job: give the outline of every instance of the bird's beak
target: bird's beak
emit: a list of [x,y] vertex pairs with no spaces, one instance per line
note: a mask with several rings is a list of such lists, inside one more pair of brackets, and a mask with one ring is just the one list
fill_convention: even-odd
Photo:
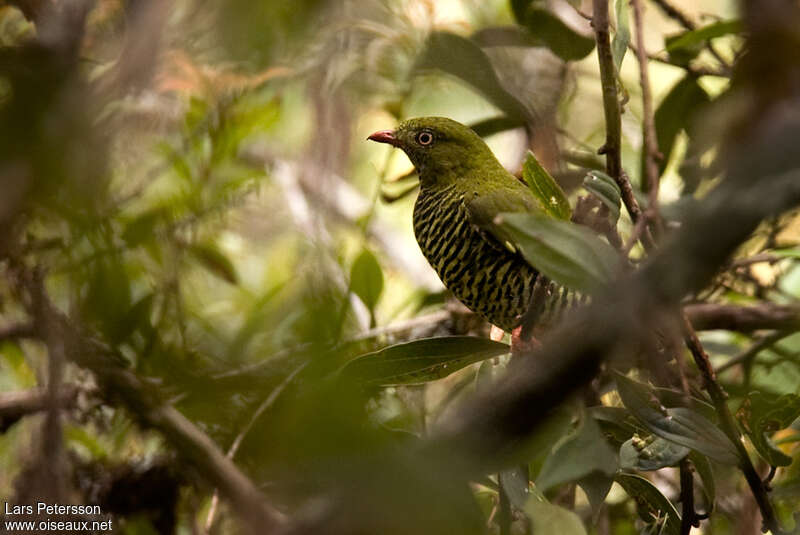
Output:
[[384,130],[373,133],[366,139],[370,140],[391,145],[395,147],[400,147],[400,142],[395,136],[394,131],[390,130]]

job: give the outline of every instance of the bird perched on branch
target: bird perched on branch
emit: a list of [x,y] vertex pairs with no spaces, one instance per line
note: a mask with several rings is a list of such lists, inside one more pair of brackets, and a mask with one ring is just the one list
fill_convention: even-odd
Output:
[[[422,117],[404,121],[397,129],[376,132],[367,139],[403,149],[419,173],[420,191],[414,208],[413,221],[415,235],[422,252],[447,288],[469,308],[503,330],[510,332],[519,326],[531,300],[534,286],[540,275],[503,237],[493,223],[498,214],[509,212],[542,212],[538,202],[529,189],[503,168],[484,141],[469,127],[447,118],[439,117]],[[552,295],[545,302],[551,313],[566,300],[566,290],[563,295]],[[556,290],[548,283],[545,291],[554,294]]]

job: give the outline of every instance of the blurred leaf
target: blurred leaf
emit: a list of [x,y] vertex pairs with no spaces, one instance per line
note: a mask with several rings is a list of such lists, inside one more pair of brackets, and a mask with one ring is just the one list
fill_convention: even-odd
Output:
[[91,263],[88,272],[88,289],[85,302],[83,303],[84,311],[92,320],[96,321],[101,325],[104,332],[112,338],[120,326],[122,319],[131,307],[131,282],[128,276],[125,265],[119,254],[112,254],[99,258]]
[[512,9],[518,22],[529,30],[534,38],[541,40],[545,46],[564,61],[572,61],[579,60],[587,56],[594,49],[595,40],[593,35],[584,34],[577,31],[567,24],[556,14],[545,7],[539,2],[533,2],[529,1],[512,1]]
[[352,292],[356,294],[372,313],[382,292],[384,283],[382,270],[375,256],[365,248],[356,259],[351,267],[350,278],[350,288]]
[[793,394],[785,394],[777,397],[765,395],[759,392],[751,392],[737,412],[737,416],[753,445],[763,459],[772,466],[789,466],[792,462],[792,458],[781,451],[772,441],[769,435],[787,427],[800,416],[800,396]]
[[728,437],[713,423],[698,413],[686,408],[664,408],[647,385],[632,380],[617,373],[616,378],[618,391],[623,403],[640,422],[656,435],[704,454],[720,463],[735,465],[739,464],[739,455],[735,447]]
[[155,296],[150,292],[135,302],[118,324],[117,327],[111,335],[112,343],[119,344],[126,341],[136,330],[152,328],[150,321],[153,301]]
[[615,13],[617,26],[615,35],[612,41],[612,55],[617,72],[621,70],[621,65],[630,42],[631,35],[630,31],[629,0],[615,0]]
[[522,171],[523,177],[529,188],[540,203],[545,213],[555,218],[563,220],[569,220],[571,216],[571,208],[564,192],[551,176],[540,164],[533,153],[529,150],[524,161]]
[[612,177],[600,171],[594,170],[588,173],[583,182],[583,187],[595,196],[608,207],[611,220],[615,225],[619,218],[621,201],[621,192],[619,187]]
[[503,131],[524,127],[526,123],[522,120],[506,117],[495,117],[493,118],[487,119],[471,125],[470,127],[481,137],[487,137]]
[[498,46],[503,47],[532,47],[543,46],[543,42],[532,35],[524,27],[518,26],[502,26],[496,27],[483,28],[475,32],[470,38],[480,46],[486,48]]
[[233,264],[227,256],[214,244],[210,242],[194,243],[188,246],[188,250],[203,266],[216,276],[232,284],[238,284],[238,275]]
[[580,519],[575,513],[564,508],[550,503],[536,496],[531,496],[525,505],[524,511],[530,520],[533,534],[540,534],[579,535],[586,535],[586,530]]
[[619,259],[614,249],[586,227],[542,215],[529,213],[501,213],[496,221],[500,228],[519,249],[522,254],[529,263],[548,277],[561,284],[580,292],[589,294],[611,281],[618,270]]
[[691,451],[689,457],[702,483],[703,490],[706,500],[707,513],[709,513],[713,510],[715,502],[715,481],[710,462],[705,456],[695,451]]
[[381,386],[424,383],[442,378],[473,363],[504,354],[509,353],[509,346],[489,339],[465,336],[453,336],[422,339],[390,346],[381,350],[354,358],[345,364],[341,370],[342,375],[367,384]]
[[470,40],[448,32],[434,32],[429,36],[425,49],[417,61],[414,70],[421,71],[435,69],[459,78],[472,86],[510,118],[530,123],[532,118],[531,114],[523,104],[503,87],[489,59],[479,46]]
[[[607,443],[599,427],[593,418],[584,414],[580,427],[571,435],[562,439],[555,447],[545,461],[536,479],[536,486],[542,492],[564,483],[580,479],[592,473],[597,472],[610,476],[616,472],[617,466],[617,456]],[[587,456],[588,451],[593,453]]]
[[[691,126],[691,122],[699,108],[710,101],[709,95],[698,83],[695,77],[687,75],[672,88],[659,105],[654,116],[658,149],[662,156],[658,163],[660,176],[663,173],[670,159],[675,140],[680,131]],[[644,154],[642,152],[641,169],[644,170]],[[642,170],[642,176],[646,176]]]
[[130,247],[134,247],[144,242],[155,238],[155,228],[162,220],[167,212],[161,207],[157,207],[146,211],[138,215],[125,224],[125,228],[122,234],[122,238]]
[[612,486],[614,480],[612,476],[604,474],[600,472],[594,472],[578,480],[578,484],[586,494],[592,509],[593,514],[597,514],[604,502]]
[[614,477],[616,481],[636,503],[638,513],[641,519],[648,524],[659,523],[663,526],[663,531],[655,531],[667,535],[680,535],[680,517],[677,511],[670,501],[648,480],[637,475],[621,473]]
[[666,38],[666,50],[671,54],[682,49],[692,51],[704,45],[708,40],[730,34],[734,33],[738,33],[743,30],[743,26],[740,20],[730,20],[726,21],[718,21],[703,27],[681,33],[677,35]]
[[670,466],[674,466],[690,453],[690,449],[662,438],[651,436],[641,437],[637,434],[623,444],[620,449],[620,467],[624,470],[651,471]]

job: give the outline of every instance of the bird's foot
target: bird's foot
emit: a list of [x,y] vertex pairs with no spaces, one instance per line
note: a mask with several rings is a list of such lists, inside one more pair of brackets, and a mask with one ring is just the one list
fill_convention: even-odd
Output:
[[524,339],[521,336],[521,331],[522,327],[518,326],[511,332],[511,353],[512,357],[523,356],[532,352],[541,346],[541,344],[535,337],[531,336],[530,338]]

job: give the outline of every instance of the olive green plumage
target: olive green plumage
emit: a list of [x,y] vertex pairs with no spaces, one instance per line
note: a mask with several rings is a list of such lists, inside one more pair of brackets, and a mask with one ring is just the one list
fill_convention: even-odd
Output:
[[424,117],[405,121],[394,131],[375,132],[369,139],[390,144],[403,150],[417,169],[420,179],[420,192],[414,208],[413,222],[415,235],[423,253],[446,287],[468,307],[508,332],[519,324],[521,316],[527,308],[538,272],[496,234],[493,220],[499,213],[542,211],[532,193],[500,164],[484,141],[470,128],[450,119],[439,117]]

